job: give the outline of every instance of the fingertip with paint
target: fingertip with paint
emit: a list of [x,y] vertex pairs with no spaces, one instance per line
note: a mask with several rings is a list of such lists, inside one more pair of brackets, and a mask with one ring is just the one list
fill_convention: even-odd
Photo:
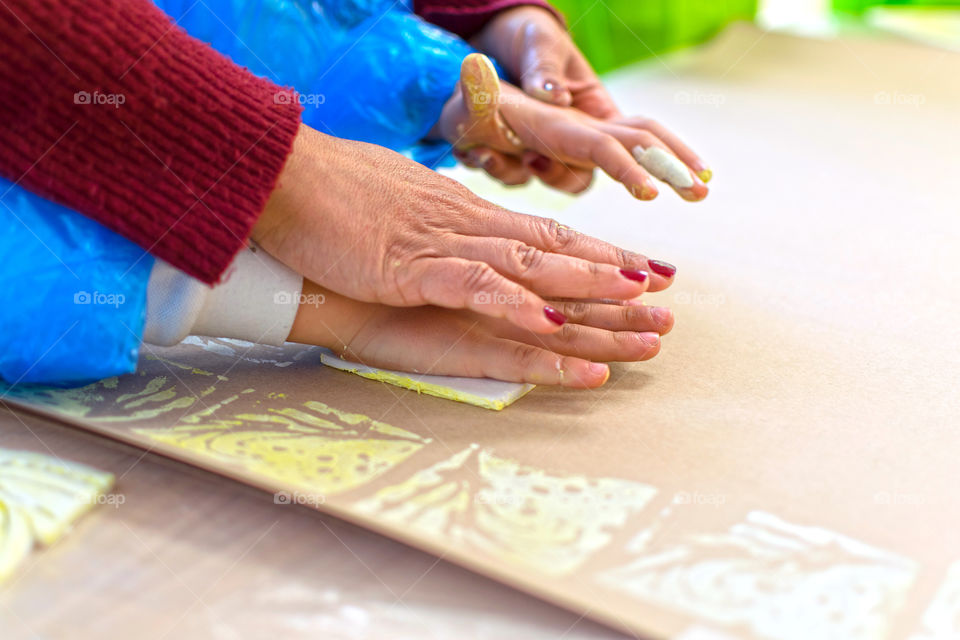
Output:
[[645,149],[638,144],[632,149],[632,153],[637,162],[652,175],[658,179],[669,184],[678,190],[689,189],[694,186],[695,181],[688,167],[678,158],[671,153],[662,148],[654,146]]
[[651,182],[646,184],[634,185],[630,185],[630,191],[634,198],[644,201],[650,201],[655,199],[659,194],[658,190]]
[[709,183],[713,176],[713,171],[709,168],[705,168],[697,172],[697,175],[704,184]]

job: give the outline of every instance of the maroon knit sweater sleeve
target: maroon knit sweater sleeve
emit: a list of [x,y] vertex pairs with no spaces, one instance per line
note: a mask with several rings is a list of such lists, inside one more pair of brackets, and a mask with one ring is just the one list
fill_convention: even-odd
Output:
[[480,30],[495,14],[506,9],[523,5],[539,6],[553,12],[562,23],[564,18],[545,0],[414,0],[414,11],[428,21],[465,38],[470,38]]
[[289,91],[251,74],[179,28],[148,0],[5,0],[0,3],[0,173],[15,183],[93,218],[194,277],[208,283],[215,282],[243,246],[280,173],[300,123],[300,106]]

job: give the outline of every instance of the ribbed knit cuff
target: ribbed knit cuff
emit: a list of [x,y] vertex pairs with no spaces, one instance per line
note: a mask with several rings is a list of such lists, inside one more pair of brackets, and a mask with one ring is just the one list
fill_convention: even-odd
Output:
[[176,267],[206,283],[215,283],[243,245],[277,180],[298,129],[301,109],[292,92],[248,72],[173,24],[150,0],[6,0],[0,12],[0,173],[23,186],[101,222]]
[[566,24],[563,16],[546,0],[459,0],[453,3],[446,0],[414,0],[414,11],[428,21],[462,37],[468,39],[478,32],[498,13],[517,6],[536,6],[550,10],[562,24]]

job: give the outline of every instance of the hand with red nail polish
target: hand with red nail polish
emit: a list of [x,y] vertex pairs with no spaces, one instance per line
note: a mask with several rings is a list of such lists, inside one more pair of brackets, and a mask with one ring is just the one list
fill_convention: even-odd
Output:
[[297,272],[327,288],[357,300],[406,307],[427,305],[472,311],[509,322],[528,331],[549,335],[563,329],[562,315],[545,309],[550,298],[584,298],[633,300],[648,290],[664,289],[671,278],[655,271],[644,257],[574,231],[552,220],[508,211],[477,196],[462,185],[382,147],[329,137],[303,125],[277,185],[253,230],[252,238],[265,250]]
[[673,327],[673,317],[669,309],[643,306],[634,307],[594,303],[556,301],[542,311],[562,328],[557,333],[544,336],[524,330],[510,323],[464,310],[457,311],[432,307],[401,308],[355,301],[304,281],[304,299],[316,299],[312,294],[323,294],[324,305],[303,304],[298,311],[289,340],[328,347],[346,359],[370,366],[410,372],[471,377],[489,377],[502,380],[579,388],[600,387],[611,374],[606,362],[629,362],[646,360],[656,356],[661,347],[661,337]]

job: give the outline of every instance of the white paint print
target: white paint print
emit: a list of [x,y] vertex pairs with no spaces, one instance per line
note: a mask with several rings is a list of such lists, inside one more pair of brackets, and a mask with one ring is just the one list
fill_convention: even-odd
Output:
[[632,152],[637,162],[647,170],[653,176],[679,189],[686,189],[695,185],[688,168],[675,156],[659,147],[651,147],[645,150],[639,145],[633,148]]
[[916,574],[916,562],[823,528],[795,525],[763,511],[752,511],[744,521],[720,532],[693,532],[645,541],[635,560],[625,566],[602,573],[596,578],[599,582],[650,602],[722,625],[746,626],[758,637],[779,640],[878,640],[887,636],[892,618],[901,606]]
[[123,495],[105,495],[115,481],[112,474],[50,456],[30,452],[0,449],[0,583],[9,576],[36,545],[49,546],[59,539],[82,513],[99,504],[121,505],[123,501]]
[[574,570],[593,553],[609,543],[613,530],[623,526],[629,516],[642,510],[657,492],[655,488],[641,483],[613,478],[590,478],[579,475],[550,475],[543,470],[493,455],[491,451],[474,445],[416,474],[401,483],[382,489],[373,496],[356,504],[356,510],[392,523],[415,529],[423,534],[442,538],[452,545],[466,544],[499,560],[536,569],[551,575],[565,574]]

